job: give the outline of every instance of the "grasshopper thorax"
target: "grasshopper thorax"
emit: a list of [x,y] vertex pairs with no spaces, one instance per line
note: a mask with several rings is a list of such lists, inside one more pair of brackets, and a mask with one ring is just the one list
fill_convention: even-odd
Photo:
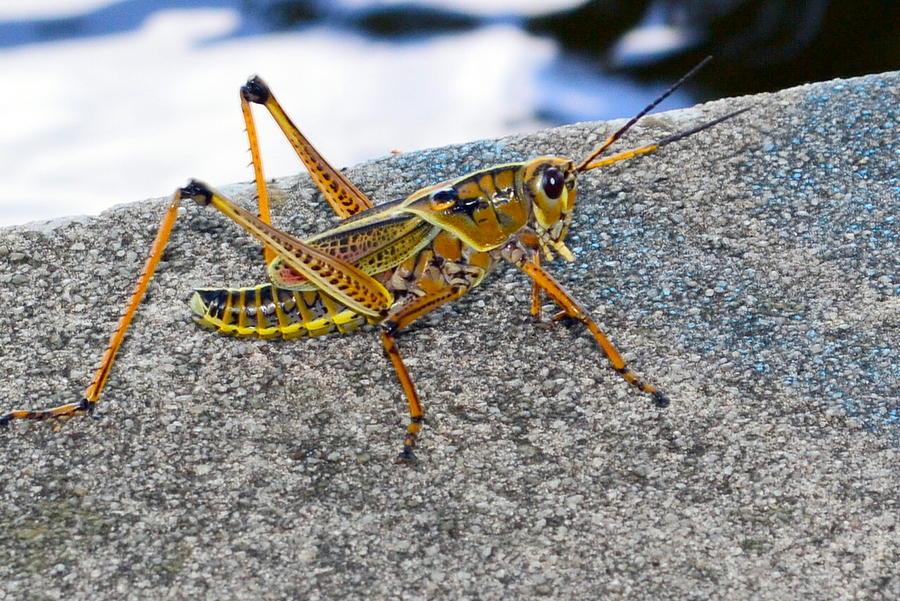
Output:
[[571,159],[556,157],[541,157],[524,162],[499,165],[422,189],[410,196],[397,208],[401,211],[414,214],[459,238],[469,246],[481,252],[490,251],[508,242],[522,230],[533,230],[545,255],[552,260],[552,250],[569,260],[574,259],[563,243],[570,223],[576,195],[575,186],[577,171]]

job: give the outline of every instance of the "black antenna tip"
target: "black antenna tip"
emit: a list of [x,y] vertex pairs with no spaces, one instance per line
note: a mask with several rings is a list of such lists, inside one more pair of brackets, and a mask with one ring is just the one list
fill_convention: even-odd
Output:
[[676,134],[667,138],[665,138],[656,143],[656,147],[661,147],[667,144],[680,140],[724,122],[752,109],[752,106],[748,106],[725,115],[685,131]]

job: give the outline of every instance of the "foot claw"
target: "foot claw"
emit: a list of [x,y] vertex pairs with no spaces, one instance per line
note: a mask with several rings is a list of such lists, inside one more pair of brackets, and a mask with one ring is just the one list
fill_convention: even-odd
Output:
[[410,465],[414,464],[418,462],[417,458],[413,452],[412,446],[404,446],[402,450],[398,455],[394,463],[401,464]]
[[665,408],[669,405],[671,401],[667,396],[657,390],[652,393],[654,403],[657,407],[661,408]]

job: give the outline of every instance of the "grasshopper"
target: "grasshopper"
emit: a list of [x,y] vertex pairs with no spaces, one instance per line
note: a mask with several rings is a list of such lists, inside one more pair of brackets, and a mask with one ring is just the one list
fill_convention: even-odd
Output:
[[[547,295],[562,309],[556,317],[568,317],[585,324],[616,372],[636,388],[648,394],[659,408],[669,405],[669,397],[636,376],[584,308],[541,266],[541,257],[549,261],[557,254],[571,262],[574,257],[565,244],[577,197],[577,178],[584,172],[657,150],[742,113],[743,109],[647,145],[600,158],[603,152],[706,62],[702,62],[579,162],[566,157],[546,156],[490,167],[420,189],[406,197],[377,206],[321,156],[289,118],[266,84],[255,75],[241,88],[241,104],[248,135],[258,197],[259,215],[240,207],[204,183],[195,180],[174,192],[133,292],[103,354],[99,366],[81,400],[42,410],[14,410],[0,417],[0,426],[16,419],[47,419],[94,412],[122,341],[160,259],[183,198],[214,207],[259,239],[264,247],[269,283],[237,289],[196,289],[189,304],[200,324],[229,335],[289,338],[351,331],[365,324],[378,324],[385,353],[395,370],[411,414],[398,461],[414,461],[414,450],[424,417],[422,403],[398,349],[396,336],[414,321],[476,288],[499,261],[510,262],[533,280],[530,313],[540,318],[542,293]],[[282,130],[341,223],[303,241],[273,227],[251,104],[263,105]]]

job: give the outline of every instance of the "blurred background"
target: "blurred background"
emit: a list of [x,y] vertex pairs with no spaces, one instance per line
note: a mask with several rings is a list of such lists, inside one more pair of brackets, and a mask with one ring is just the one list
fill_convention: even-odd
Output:
[[[0,98],[0,226],[71,214],[96,213],[112,204],[166,195],[193,176],[218,185],[252,178],[237,93],[248,75],[260,73],[307,136],[338,168],[386,154],[531,130],[564,123],[631,116],[708,53],[716,60],[661,108],[672,109],[719,97],[775,90],[800,83],[900,69],[900,2],[893,0],[419,0],[6,0],[0,6],[0,68],[5,93]],[[258,112],[267,177],[298,173],[300,164],[266,115]]]

